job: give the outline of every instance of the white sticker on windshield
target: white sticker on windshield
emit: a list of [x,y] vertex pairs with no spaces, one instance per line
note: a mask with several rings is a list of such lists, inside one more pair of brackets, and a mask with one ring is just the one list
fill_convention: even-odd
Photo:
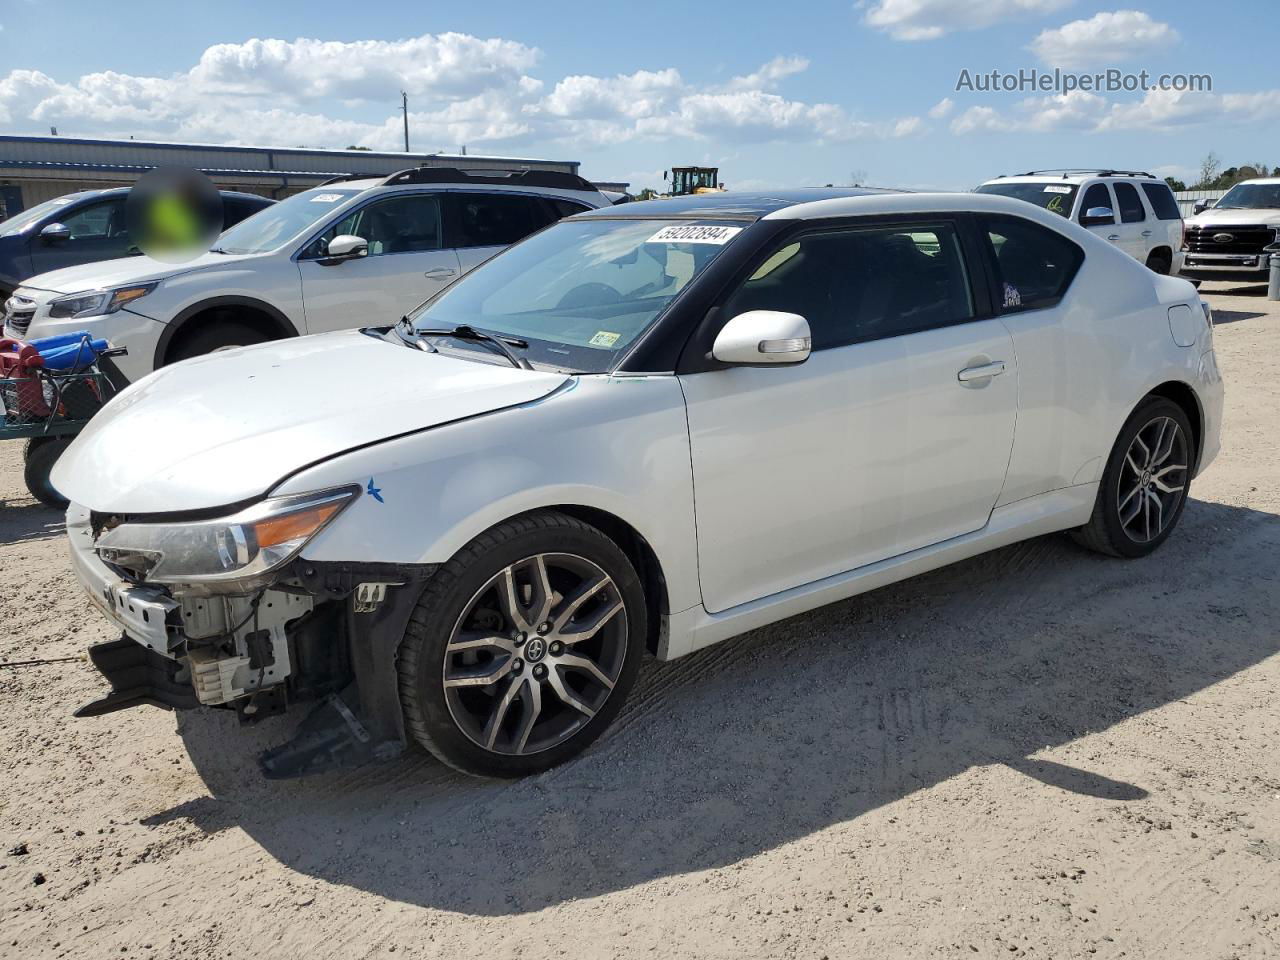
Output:
[[614,346],[620,337],[619,333],[604,331],[599,331],[588,341],[591,346],[608,347],[610,348]]
[[1048,185],[1044,187],[1043,192],[1062,194],[1069,194],[1072,189],[1070,186],[1056,185]]
[[646,241],[652,243],[695,243],[723,245],[744,229],[740,227],[696,224],[666,226]]
[[51,202],[55,205],[62,205],[70,203],[77,198],[70,196],[56,198]]
[[311,198],[311,202],[331,203],[342,199],[343,194],[333,193],[327,193],[323,194],[318,194]]

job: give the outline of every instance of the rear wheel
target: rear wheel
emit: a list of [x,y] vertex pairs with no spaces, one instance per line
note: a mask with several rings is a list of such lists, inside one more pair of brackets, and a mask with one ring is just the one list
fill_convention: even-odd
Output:
[[1170,275],[1172,267],[1172,256],[1168,253],[1161,251],[1154,251],[1147,257],[1146,266],[1154,272],[1163,275]]
[[471,775],[517,777],[548,769],[580,753],[606,729],[622,705],[638,671],[646,630],[646,607],[640,580],[626,555],[598,529],[561,513],[539,512],[499,525],[468,544],[432,577],[412,617],[397,662],[407,728],[417,742],[447,764]]
[[1090,522],[1072,534],[1077,541],[1092,550],[1119,557],[1140,558],[1154,551],[1170,535],[1181,516],[1188,495],[1193,454],[1192,429],[1183,408],[1167,398],[1149,397],[1140,404],[1122,428],[1106,465]]
[[71,437],[52,437],[50,438],[33,438],[28,440],[24,450],[24,481],[30,493],[43,504],[52,508],[65,509],[69,502],[53,486],[50,479],[50,474],[57,461],[70,444]]

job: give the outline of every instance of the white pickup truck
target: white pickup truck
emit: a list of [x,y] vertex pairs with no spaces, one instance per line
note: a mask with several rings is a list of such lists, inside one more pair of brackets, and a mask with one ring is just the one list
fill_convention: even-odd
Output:
[[1268,256],[1265,248],[1280,241],[1280,176],[1243,181],[1235,185],[1212,207],[1196,211],[1196,215],[1186,221],[1180,275],[1191,280],[1220,280],[1242,282],[1266,282],[1268,278]]

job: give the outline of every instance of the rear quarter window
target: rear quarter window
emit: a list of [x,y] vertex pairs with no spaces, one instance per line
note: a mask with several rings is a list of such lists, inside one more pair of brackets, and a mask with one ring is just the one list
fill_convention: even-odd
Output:
[[1071,240],[1052,230],[1022,218],[999,216],[984,216],[983,228],[996,268],[997,283],[1002,288],[997,291],[997,302],[1005,314],[1055,306],[1065,295],[1084,260],[1084,251]]
[[1175,198],[1170,187],[1166,184],[1150,183],[1142,183],[1141,185],[1158,219],[1163,220],[1175,220],[1182,218]]

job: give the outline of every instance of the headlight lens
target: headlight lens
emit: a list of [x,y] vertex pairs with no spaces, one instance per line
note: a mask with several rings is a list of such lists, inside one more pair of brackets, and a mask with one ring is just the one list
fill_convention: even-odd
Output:
[[284,564],[352,502],[361,488],[353,486],[300,495],[267,499],[229,517],[203,521],[123,523],[102,533],[96,540],[95,551],[104,562],[126,568],[144,580],[162,583],[211,583],[252,580]]
[[55,318],[74,318],[96,316],[114,313],[128,304],[150,293],[159,285],[159,281],[131,286],[109,290],[93,291],[75,294],[53,300],[50,305],[50,317]]

